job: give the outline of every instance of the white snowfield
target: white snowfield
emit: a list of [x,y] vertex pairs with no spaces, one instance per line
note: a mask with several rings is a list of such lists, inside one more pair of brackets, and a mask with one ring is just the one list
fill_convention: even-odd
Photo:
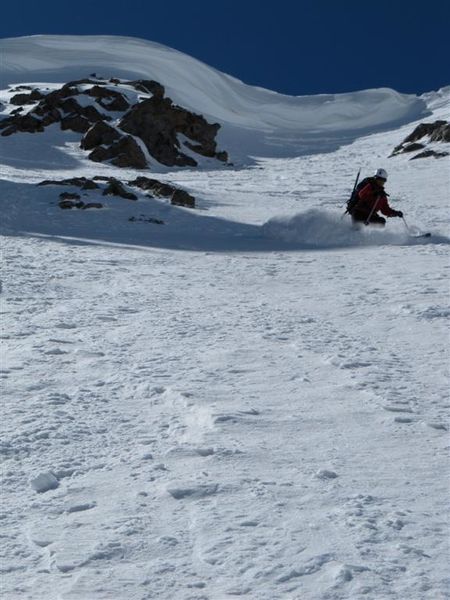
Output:
[[[78,147],[79,136],[50,128],[45,133],[0,136],[0,206],[2,227],[2,598],[6,600],[444,600],[449,597],[449,220],[450,158],[410,160],[408,155],[386,158],[428,112],[427,120],[450,119],[450,87],[416,99],[383,90],[334,97],[290,98],[250,87],[161,45],[121,38],[57,38],[48,36],[2,41],[8,82],[47,81],[51,83],[89,74],[156,78],[182,106],[201,97],[193,88],[217,89],[217,105],[212,93],[206,94],[210,115],[239,127],[242,141],[252,109],[261,98],[278,99],[250,116],[258,133],[266,127],[271,109],[277,135],[291,131],[291,159],[262,142],[253,166],[157,173],[156,177],[180,185],[197,197],[198,209],[182,209],[140,194],[136,202],[89,192],[89,200],[105,203],[102,210],[59,210],[58,193],[80,188],[36,187],[37,181],[109,174],[127,181],[143,173],[90,162]],[[363,176],[387,168],[391,206],[402,210],[410,229],[431,232],[431,238],[410,238],[401,219],[389,219],[385,231],[354,231],[342,210],[360,166]],[[301,135],[307,104],[318,107],[311,126],[321,131],[313,140]],[[326,146],[326,128],[341,132]],[[361,134],[350,133],[354,114]],[[382,109],[376,107],[377,93],[386,99]]]

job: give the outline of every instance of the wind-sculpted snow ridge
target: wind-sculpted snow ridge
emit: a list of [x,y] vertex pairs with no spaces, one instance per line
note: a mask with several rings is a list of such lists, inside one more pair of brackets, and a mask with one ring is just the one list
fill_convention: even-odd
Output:
[[405,95],[386,88],[359,91],[342,94],[324,94],[312,96],[288,96],[262,88],[250,86],[187,55],[159,44],[141,39],[113,36],[38,36],[5,39],[0,42],[0,51],[2,55],[2,79],[6,85],[27,81],[64,82],[86,76],[92,72],[104,77],[141,78],[155,79],[164,85],[168,95],[177,103],[221,124],[220,143],[230,151],[234,160],[248,160],[249,155],[286,157],[319,150],[329,151],[364,134],[389,129],[420,118],[428,114],[426,101],[413,95]]
[[450,244],[450,239],[440,235],[434,235],[428,238],[418,237],[413,237],[405,230],[388,231],[373,227],[367,227],[357,228],[353,226],[350,217],[316,209],[312,209],[289,217],[275,217],[263,224],[263,232],[268,238],[280,240],[296,246],[300,245],[306,248],[325,249],[381,245],[414,245],[426,243],[433,243]]

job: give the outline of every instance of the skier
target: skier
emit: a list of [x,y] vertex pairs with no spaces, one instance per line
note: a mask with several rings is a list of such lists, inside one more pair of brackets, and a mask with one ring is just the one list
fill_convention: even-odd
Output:
[[384,227],[387,220],[376,213],[380,210],[386,217],[403,217],[402,211],[392,209],[389,205],[387,198],[388,194],[384,191],[384,186],[387,179],[387,173],[385,169],[379,168],[373,177],[369,177],[359,185],[355,194],[354,204],[351,210],[351,215],[352,219],[355,224],[363,222],[365,225],[372,224]]

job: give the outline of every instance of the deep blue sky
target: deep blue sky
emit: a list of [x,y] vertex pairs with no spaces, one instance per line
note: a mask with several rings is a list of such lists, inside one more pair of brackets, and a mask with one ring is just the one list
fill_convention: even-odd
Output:
[[43,33],[54,34],[113,34],[139,37],[159,42],[189,54],[248,83],[294,95],[349,91],[374,87],[389,86],[402,92],[419,93],[432,90],[450,84],[450,0],[272,0],[116,0],[16,0],[4,3],[1,13],[0,38]]

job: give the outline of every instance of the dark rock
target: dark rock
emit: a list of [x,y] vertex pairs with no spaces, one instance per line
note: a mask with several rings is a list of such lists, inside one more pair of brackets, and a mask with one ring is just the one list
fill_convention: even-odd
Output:
[[58,204],[61,209],[68,209],[77,208],[79,209],[84,207],[84,202],[80,201],[66,200],[61,200]]
[[23,111],[23,107],[19,107],[11,111],[10,115],[14,115],[18,114]]
[[[421,123],[404,139],[402,143],[395,147],[391,155],[392,156],[405,152],[411,152],[418,149],[424,148],[426,144],[417,144],[417,141],[428,135],[430,142],[450,142],[450,123],[443,120],[439,120],[432,123]],[[424,157],[422,153],[419,157]],[[430,156],[431,154],[426,155]]]
[[44,95],[37,90],[34,90],[30,93],[22,93],[14,95],[10,100],[11,104],[20,106],[29,104],[33,104],[38,101],[45,97]]
[[71,130],[78,133],[85,133],[90,129],[91,125],[89,121],[80,115],[71,115],[61,119],[61,130]]
[[70,97],[61,100],[58,105],[65,113],[81,115],[83,111],[84,107],[83,107],[77,102],[75,98]]
[[110,160],[113,165],[120,167],[124,167],[140,169],[146,168],[147,162],[144,154],[137,142],[136,142],[132,136],[124,136],[107,148],[100,146],[95,149],[89,156],[90,159],[96,162],[103,162],[106,160]]
[[41,120],[43,126],[46,127],[54,123],[58,122],[62,120],[61,115],[61,114],[58,109],[50,109]]
[[427,150],[414,156],[409,160],[411,160],[430,157],[439,158],[444,157],[449,155],[449,153],[447,152],[439,152],[432,150]]
[[100,105],[107,110],[112,111],[127,111],[130,105],[123,95],[117,91],[95,85],[85,93],[95,98]]
[[138,91],[145,93],[150,93],[157,97],[163,99],[165,92],[165,88],[159,83],[153,80],[137,80],[133,81],[127,82],[127,84],[133,87]]
[[104,115],[97,110],[94,106],[90,105],[85,107],[84,106],[82,114],[92,123],[102,121],[104,120],[109,121],[111,120],[111,117]]
[[76,193],[67,192],[63,192],[59,194],[59,198],[62,200],[78,200],[80,199],[80,195]]
[[216,153],[216,159],[222,162],[223,162],[227,163],[229,158],[228,153],[225,151],[221,151]]
[[45,112],[50,108],[60,108],[63,100],[70,98],[76,95],[79,95],[79,91],[75,88],[65,85],[61,89],[53,91],[46,95],[44,99],[38,104]]
[[84,181],[81,186],[81,189],[86,190],[98,189],[99,187],[95,182],[89,179],[82,178],[80,179],[84,179]]
[[18,114],[0,121],[0,129],[9,128],[1,134],[5,136],[18,131],[32,133],[45,131],[41,121],[41,120],[29,114],[23,115]]
[[144,215],[140,215],[142,216],[136,217],[133,216],[128,219],[128,221],[133,222],[143,222],[161,225],[163,225],[165,221],[151,217],[147,217]]
[[137,200],[137,196],[134,194],[126,191],[122,183],[118,179],[111,178],[108,185],[103,192],[103,195],[112,195],[121,197],[126,199],[133,200]]
[[424,145],[420,143],[416,142],[415,142],[405,146],[402,151],[406,153],[411,152],[413,152],[424,148]]
[[100,121],[90,127],[86,134],[81,141],[81,148],[85,150],[90,150],[101,145],[110,145],[121,137],[117,130],[104,122]]
[[95,182],[91,180],[84,177],[78,177],[62,180],[45,180],[37,184],[38,186],[53,185],[75,186],[85,190],[92,189],[98,189],[99,187]]
[[78,115],[83,117],[91,123],[99,122],[105,120],[110,120],[110,118],[105,116],[97,110],[94,106],[90,105],[86,106],[82,106],[77,102],[75,98],[69,97],[71,98],[64,99],[60,101],[59,106],[64,112],[70,115]]
[[1,135],[4,137],[11,135],[17,132],[18,130],[15,126],[11,126],[9,127],[8,127],[2,131]]
[[440,126],[435,128],[435,129],[430,135],[430,141],[436,142],[440,142],[449,143],[450,141],[450,123],[444,123]]
[[116,152],[112,148],[111,146],[107,148],[103,146],[98,146],[89,154],[88,158],[95,162],[104,162],[112,159],[116,156]]
[[191,208],[195,208],[195,198],[188,193],[184,190],[177,189],[173,194],[171,201],[171,205],[181,206]]
[[161,163],[168,166],[197,166],[196,161],[180,151],[180,146],[177,136],[182,134],[195,142],[194,148],[196,152],[205,156],[216,156],[216,146],[215,137],[220,126],[216,124],[209,124],[201,115],[197,115],[173,104],[169,98],[161,98],[154,96],[133,106],[119,123],[119,128],[142,139],[151,155]]
[[147,167],[147,162],[144,154],[138,143],[136,141],[132,136],[125,136],[115,143],[112,147],[117,152],[117,156],[111,162],[114,166],[125,168],[130,168],[143,169]]
[[168,197],[172,196],[176,189],[175,187],[165,183],[159,181],[155,179],[148,178],[144,176],[140,176],[134,180],[128,182],[129,185],[138,187],[143,190],[151,192],[151,195],[158,197]]
[[435,131],[440,129],[443,126],[447,125],[447,121],[439,120],[433,123],[422,123],[417,126],[410,135],[407,136],[403,142],[403,144],[410,142],[414,142],[420,139],[426,135],[432,135]]
[[70,89],[75,88],[80,85],[86,85],[90,84],[94,85],[98,85],[99,81],[97,79],[83,78],[82,79],[71,81],[65,84],[64,85],[62,89],[66,88]]
[[90,203],[86,203],[83,207],[84,210],[89,209],[99,209],[103,208],[103,204],[98,202],[92,202]]

